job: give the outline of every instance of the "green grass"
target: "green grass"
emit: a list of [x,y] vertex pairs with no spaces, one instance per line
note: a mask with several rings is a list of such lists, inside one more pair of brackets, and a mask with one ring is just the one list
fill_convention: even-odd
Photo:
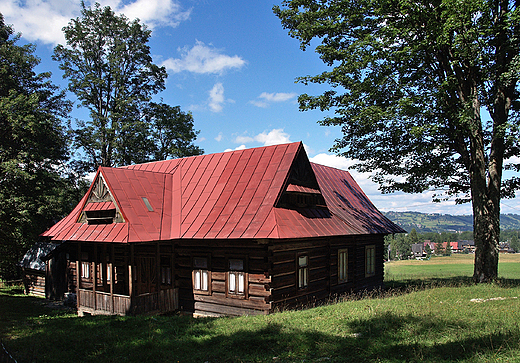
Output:
[[[179,315],[126,317],[107,317],[99,316],[78,318],[71,312],[47,308],[43,299],[24,296],[11,289],[0,289],[0,339],[19,362],[233,362],[520,362],[520,273],[514,276],[518,262],[504,260],[499,267],[511,275],[500,283],[476,286],[468,282],[472,269],[471,263],[458,256],[427,261],[403,261],[399,263],[390,263],[385,266],[389,284],[400,288],[361,297],[347,297],[336,303],[299,311],[285,311],[267,316],[230,318],[194,318]],[[459,271],[465,275],[457,276],[453,271]]]

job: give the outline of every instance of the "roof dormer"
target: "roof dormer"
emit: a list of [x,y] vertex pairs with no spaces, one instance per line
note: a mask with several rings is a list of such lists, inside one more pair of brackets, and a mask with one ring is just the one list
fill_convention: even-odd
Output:
[[282,192],[276,205],[276,207],[293,209],[300,208],[326,208],[326,204],[315,175],[304,149],[301,145],[298,153],[293,162]]
[[120,223],[124,222],[122,216],[112,195],[103,178],[101,173],[98,173],[95,181],[92,186],[90,194],[86,202],[78,219],[78,223],[86,223],[90,225]]

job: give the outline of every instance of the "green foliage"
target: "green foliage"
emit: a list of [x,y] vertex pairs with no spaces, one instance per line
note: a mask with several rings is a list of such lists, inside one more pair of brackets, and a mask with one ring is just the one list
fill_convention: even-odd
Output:
[[[334,116],[327,116],[320,124],[341,127],[344,136],[336,141],[333,150],[342,155],[359,161],[355,167],[362,172],[378,172],[372,177],[387,192],[399,190],[410,193],[418,193],[428,190],[441,191],[433,200],[455,197],[457,202],[472,202],[475,219],[474,234],[478,248],[475,263],[475,281],[492,281],[497,275],[500,198],[513,197],[520,184],[518,176],[503,180],[503,168],[520,171],[520,164],[515,162],[520,153],[517,140],[520,136],[519,89],[520,67],[520,13],[517,1],[483,0],[421,0],[417,1],[357,0],[322,1],[318,0],[285,0],[273,9],[291,36],[299,40],[302,49],[307,49],[316,39],[320,42],[315,49],[322,61],[332,69],[317,75],[298,78],[301,83],[327,83],[333,88],[318,96],[300,95],[300,110],[334,111]],[[492,120],[483,120],[481,113],[484,107]]]
[[182,112],[179,106],[173,107],[163,103],[150,103],[145,113],[145,119],[151,127],[151,138],[154,143],[152,150],[154,160],[163,160],[188,156],[201,155],[204,151],[191,143],[197,137],[198,132],[194,131],[194,121],[191,113]]
[[445,249],[443,242],[436,242],[434,246],[434,251],[435,255],[441,256],[444,255],[446,250]]
[[405,260],[410,258],[412,253],[412,241],[409,234],[408,235],[402,234],[391,235],[385,236],[385,245],[389,252],[389,260]]
[[452,248],[450,243],[448,242],[447,242],[444,253],[445,256],[451,256],[452,252]]
[[[357,166],[360,171],[378,170],[375,180],[381,183],[385,191],[421,192],[430,188],[448,187],[451,194],[463,194],[470,190],[469,159],[470,141],[479,137],[471,134],[481,128],[492,137],[479,139],[489,147],[494,140],[504,142],[506,155],[518,155],[519,150],[513,140],[518,138],[518,109],[512,105],[518,101],[519,51],[520,47],[519,10],[514,2],[462,0],[458,1],[426,0],[422,1],[350,0],[327,2],[312,0],[288,0],[282,2],[282,7],[275,6],[274,11],[291,36],[298,39],[303,50],[309,47],[316,38],[322,42],[315,48],[323,62],[333,69],[318,75],[298,78],[301,83],[328,83],[333,89],[319,96],[301,95],[299,101],[301,110],[334,110],[335,115],[324,119],[321,124],[341,126],[344,136],[335,143],[334,150],[362,162]],[[494,123],[482,122],[473,101],[488,108]],[[496,97],[503,97],[509,103],[499,104]],[[394,179],[395,174],[405,179]],[[508,195],[511,188],[503,190]]]
[[[82,3],[81,17],[72,20],[64,29],[67,46],[59,45],[55,48],[53,59],[60,62],[60,69],[64,71],[64,78],[69,79],[69,88],[90,112],[90,120],[77,120],[78,127],[74,132],[74,144],[83,150],[87,158],[83,163],[83,169],[91,171],[96,170],[98,166],[117,166],[149,161],[158,156],[176,157],[197,154],[203,151],[190,144],[196,137],[191,116],[183,113],[177,108],[166,105],[150,104],[151,97],[165,88],[166,69],[153,64],[148,42],[152,32],[137,20],[130,21],[123,15],[116,15],[108,6],[103,8],[98,3],[92,8],[88,8]],[[166,113],[168,117],[176,117],[167,124],[163,118]],[[154,140],[160,134],[161,141]]]
[[79,200],[75,194],[79,183],[72,177],[64,177],[66,168],[65,163],[68,157],[67,138],[62,123],[70,109],[70,103],[65,98],[64,93],[48,81],[50,73],[35,74],[34,68],[39,64],[39,60],[34,54],[34,46],[30,44],[22,46],[16,44],[20,36],[13,36],[14,32],[12,28],[4,24],[3,17],[0,13],[0,205],[0,277],[7,280],[17,278],[19,272],[16,265],[26,251],[37,239],[39,234],[49,227],[66,212],[70,211],[72,202]]

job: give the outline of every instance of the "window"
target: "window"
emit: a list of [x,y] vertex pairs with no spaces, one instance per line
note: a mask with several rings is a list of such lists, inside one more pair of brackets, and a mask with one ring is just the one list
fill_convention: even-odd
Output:
[[[98,283],[102,283],[104,278],[106,277],[106,282],[109,283],[111,279],[111,271],[110,264],[106,263],[107,264],[99,263],[101,264],[97,264],[97,277]],[[107,267],[106,268],[105,270],[106,272],[105,276],[101,275],[103,274],[103,266]]]
[[371,276],[375,275],[375,246],[366,246],[365,251],[365,257],[366,261],[365,266],[365,275],[367,276]]
[[81,278],[84,279],[90,279],[90,263],[87,261],[82,261],[81,264]]
[[245,295],[245,291],[246,287],[245,284],[244,261],[237,259],[229,259],[228,286],[228,293],[232,295]]
[[85,211],[87,223],[90,225],[95,224],[110,224],[114,223],[114,220],[116,216],[116,209],[114,208],[115,209],[101,210],[93,210]]
[[298,257],[298,287],[299,289],[303,289],[307,287],[308,285],[308,256],[306,255],[302,255]]
[[193,268],[194,266],[193,275],[193,289],[197,292],[209,292],[210,282],[208,267],[208,258],[196,257],[193,260]]
[[171,263],[171,259],[167,256],[161,256],[160,260],[161,262],[161,284],[166,285],[172,285],[172,278]]
[[340,249],[342,250],[338,250],[338,283],[348,282],[348,250],[346,249]]

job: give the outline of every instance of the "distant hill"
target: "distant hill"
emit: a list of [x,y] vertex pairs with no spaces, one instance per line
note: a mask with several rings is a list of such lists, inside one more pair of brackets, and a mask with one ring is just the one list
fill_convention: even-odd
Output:
[[[409,212],[394,212],[383,212],[384,215],[402,228],[409,232],[414,228],[420,233],[431,232],[455,231],[460,232],[473,230],[473,219],[472,215],[455,215],[431,213]],[[520,215],[514,214],[501,214],[501,229],[505,230],[520,229]]]

